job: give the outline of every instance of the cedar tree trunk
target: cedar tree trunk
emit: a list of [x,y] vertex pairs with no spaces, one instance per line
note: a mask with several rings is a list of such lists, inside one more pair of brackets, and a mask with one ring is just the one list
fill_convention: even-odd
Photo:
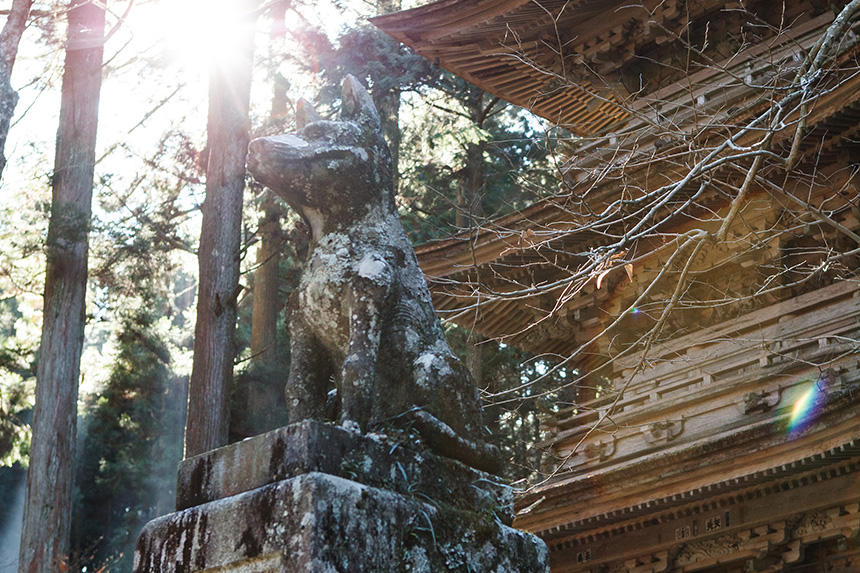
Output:
[[[466,155],[464,167],[460,173],[458,200],[458,206],[455,223],[460,229],[475,227],[483,215],[482,200],[485,189],[486,170],[484,160],[485,142],[481,140],[477,142],[467,142],[466,147]],[[470,118],[477,128],[481,128],[493,103],[485,108],[483,102],[484,91],[470,86],[465,104]]]
[[88,241],[88,228],[90,223],[99,99],[101,83],[105,14],[104,5],[86,0],[72,0],[68,16],[67,41],[53,181],[51,214],[47,240],[47,270],[44,297],[42,336],[37,371],[37,384],[24,516],[19,558],[19,571],[29,573],[61,571],[68,560],[72,487],[75,463],[76,410],[80,361],[84,336]]
[[[401,92],[398,82],[395,78],[389,86],[373,86],[372,97],[380,117],[381,127],[385,138],[388,144],[392,160],[392,173],[393,187],[396,195],[399,191],[399,157],[402,135],[399,125],[399,113]],[[377,0],[376,10],[379,15],[400,11],[402,4],[401,0]]]
[[199,271],[197,314],[185,441],[185,456],[189,457],[225,445],[227,441],[229,394],[235,350],[234,342],[239,286],[239,266],[243,193],[245,185],[245,162],[249,140],[249,121],[248,116],[256,1],[232,0],[239,5],[241,16],[237,18],[235,33],[239,36],[232,58],[222,58],[214,63],[210,72],[206,183],[206,195],[202,210],[202,228],[198,255]]
[[281,307],[279,292],[279,274],[280,252],[282,245],[282,237],[280,225],[281,210],[270,191],[266,188],[263,199],[263,216],[260,226],[260,243],[257,255],[257,268],[254,274],[254,282],[251,341],[251,352],[254,364],[268,368],[273,366],[278,360],[276,343],[278,314]]

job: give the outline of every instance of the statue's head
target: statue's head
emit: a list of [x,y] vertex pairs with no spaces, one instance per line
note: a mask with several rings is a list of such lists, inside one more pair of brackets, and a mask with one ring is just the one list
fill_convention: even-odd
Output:
[[296,133],[254,139],[249,145],[248,168],[253,177],[274,191],[308,220],[321,217],[346,219],[374,204],[393,209],[393,196],[390,155],[381,132],[379,117],[369,94],[356,78],[348,75],[342,84],[342,109],[339,121],[323,120],[308,104],[301,102],[298,108],[296,121],[298,129]]

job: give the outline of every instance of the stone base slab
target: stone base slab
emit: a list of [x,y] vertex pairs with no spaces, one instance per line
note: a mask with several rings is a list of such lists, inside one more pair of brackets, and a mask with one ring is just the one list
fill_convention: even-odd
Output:
[[444,499],[420,498],[377,488],[332,475],[312,472],[164,516],[147,524],[138,541],[134,570],[139,573],[170,572],[342,572],[439,571],[536,572],[549,571],[546,545],[536,537],[501,524],[493,515],[456,509]]
[[460,462],[424,451],[419,452],[383,434],[361,435],[331,424],[306,420],[186,459],[180,464],[177,491],[177,509],[181,510],[310,472],[320,472],[349,479],[367,485],[404,494],[440,499],[459,508],[493,513],[507,526],[513,521],[513,491],[496,476],[468,467]]
[[513,490],[494,476],[419,449],[420,445],[380,434],[362,435],[325,423],[305,421],[187,459],[180,464],[177,493],[177,512],[148,522],[138,540],[134,569],[136,573],[235,572],[250,573],[299,572],[364,572],[417,571],[548,572],[548,551],[538,537],[510,528],[513,510]]

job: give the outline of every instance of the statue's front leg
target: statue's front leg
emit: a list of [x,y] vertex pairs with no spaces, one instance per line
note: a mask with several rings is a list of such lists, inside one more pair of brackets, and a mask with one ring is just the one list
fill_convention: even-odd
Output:
[[326,351],[313,334],[302,318],[293,316],[290,322],[290,370],[285,393],[290,422],[292,423],[307,419],[325,420],[325,408],[332,368]]
[[341,378],[342,407],[341,422],[343,426],[366,431],[369,424],[374,421],[374,404],[384,398],[385,389],[376,387],[377,364],[385,358],[379,356],[382,326],[382,317],[386,314],[384,305],[390,304],[388,298],[393,280],[393,269],[380,257],[368,255],[359,266],[359,275],[349,294],[349,340],[348,351],[342,367]]

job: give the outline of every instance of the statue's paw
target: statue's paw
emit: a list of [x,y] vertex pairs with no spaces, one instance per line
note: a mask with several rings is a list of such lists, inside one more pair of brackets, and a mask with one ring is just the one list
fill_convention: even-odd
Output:
[[349,419],[345,419],[341,421],[340,426],[346,430],[355,433],[361,434],[362,432],[361,427],[359,423],[353,420]]

